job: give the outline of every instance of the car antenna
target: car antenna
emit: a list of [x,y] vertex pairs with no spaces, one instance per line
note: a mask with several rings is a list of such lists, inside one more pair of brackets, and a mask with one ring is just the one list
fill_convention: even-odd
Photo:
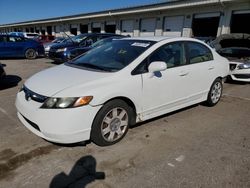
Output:
[[74,42],[70,36],[64,31],[62,32],[70,39],[73,44]]
[[63,33],[70,39],[73,44],[74,42],[70,36],[65,32],[65,25],[62,24],[62,20],[60,18],[61,23],[63,26]]

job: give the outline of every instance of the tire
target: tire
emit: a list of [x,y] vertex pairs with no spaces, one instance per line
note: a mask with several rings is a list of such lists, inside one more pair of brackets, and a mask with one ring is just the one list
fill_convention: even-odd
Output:
[[126,134],[129,128],[129,127],[132,123],[134,112],[132,108],[127,103],[122,100],[118,99],[115,99],[105,104],[97,114],[95,118],[92,126],[91,135],[91,141],[93,141],[96,145],[103,146],[107,146],[112,145],[120,141]]
[[208,94],[208,99],[207,97],[206,105],[210,107],[215,106],[219,101],[222,95],[223,87],[221,79],[217,78],[213,83]]
[[28,59],[35,59],[37,56],[37,54],[36,50],[30,48],[31,49],[27,49],[25,52],[25,57]]

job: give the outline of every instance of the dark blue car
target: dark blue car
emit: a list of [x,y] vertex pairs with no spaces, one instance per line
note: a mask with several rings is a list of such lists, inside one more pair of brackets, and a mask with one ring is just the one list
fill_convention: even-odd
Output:
[[44,56],[44,49],[43,45],[36,41],[31,39],[26,38],[19,36],[4,34],[0,34],[0,58],[19,57],[24,57],[28,59],[34,59],[39,56]]
[[[52,45],[49,52],[48,57],[53,60],[57,62],[65,62],[71,59],[70,52],[75,49],[76,49],[75,54],[77,50],[78,51],[83,53],[84,52],[91,48],[90,46],[101,39],[107,38],[115,36],[122,36],[120,35],[113,34],[107,33],[90,33],[86,34],[81,34],[71,38],[62,43]],[[82,53],[78,54],[79,55]]]

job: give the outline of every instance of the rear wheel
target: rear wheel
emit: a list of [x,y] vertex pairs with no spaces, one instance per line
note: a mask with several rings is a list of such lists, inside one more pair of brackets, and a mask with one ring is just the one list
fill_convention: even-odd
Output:
[[28,59],[35,59],[37,57],[37,53],[36,50],[32,49],[27,49],[25,53],[25,57]]
[[206,102],[208,106],[215,106],[219,101],[222,95],[222,93],[223,87],[221,79],[217,78],[213,83],[208,94],[208,97]]
[[98,113],[94,121],[91,132],[91,140],[96,144],[100,146],[106,146],[114,144],[120,141],[126,134],[131,123],[133,114],[133,110],[128,104],[121,100],[117,99],[116,99],[105,104],[101,110]]

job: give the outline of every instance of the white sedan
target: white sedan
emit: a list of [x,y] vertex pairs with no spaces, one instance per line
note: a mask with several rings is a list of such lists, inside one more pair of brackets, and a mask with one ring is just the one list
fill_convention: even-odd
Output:
[[39,72],[27,80],[17,95],[16,104],[19,119],[27,128],[40,137],[56,143],[75,143],[91,139],[97,145],[104,146],[113,144],[121,140],[126,134],[130,125],[143,121],[201,102],[206,101],[208,106],[213,106],[218,103],[222,94],[222,80],[229,74],[229,65],[227,60],[219,55],[211,48],[204,43],[195,39],[181,38],[151,37],[153,38],[126,38],[116,40],[93,49],[70,62]]
[[218,50],[218,53],[223,56],[227,58],[230,62],[229,61],[230,67],[229,78],[233,79],[231,80],[246,82],[250,82],[250,48],[240,47],[232,47],[228,48],[225,48]]

